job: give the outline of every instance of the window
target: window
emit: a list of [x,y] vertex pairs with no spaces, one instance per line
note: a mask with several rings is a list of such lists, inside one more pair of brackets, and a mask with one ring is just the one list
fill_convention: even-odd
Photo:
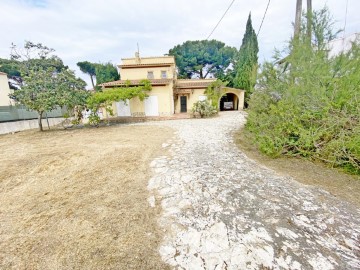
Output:
[[165,71],[161,71],[161,77],[162,79],[166,79],[167,77],[167,72]]
[[148,79],[154,79],[154,75],[153,71],[148,71],[147,76]]

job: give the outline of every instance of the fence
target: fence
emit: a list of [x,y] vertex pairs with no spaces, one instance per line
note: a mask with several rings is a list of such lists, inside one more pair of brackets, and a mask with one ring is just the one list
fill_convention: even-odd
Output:
[[[0,106],[0,122],[4,122],[15,121],[24,120],[37,119],[39,114],[35,111],[27,110],[24,106],[20,105],[15,105],[17,106]],[[44,118],[48,117],[49,118],[53,118],[62,117],[65,112],[65,110],[59,107],[60,108],[58,108],[47,113],[43,115]]]

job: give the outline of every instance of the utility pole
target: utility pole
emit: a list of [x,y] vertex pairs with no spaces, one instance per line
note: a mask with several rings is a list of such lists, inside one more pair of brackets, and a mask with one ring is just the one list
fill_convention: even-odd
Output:
[[302,0],[297,0],[296,5],[295,25],[294,28],[294,38],[298,38],[299,34],[300,34],[301,22],[302,4]]
[[312,30],[311,32],[312,26],[312,0],[307,0],[307,35],[310,42],[311,44],[311,40]]

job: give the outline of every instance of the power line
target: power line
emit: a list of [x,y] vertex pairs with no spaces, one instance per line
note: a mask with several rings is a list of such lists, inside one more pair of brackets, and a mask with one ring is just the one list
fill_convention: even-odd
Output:
[[267,13],[270,2],[270,0],[269,0],[264,14],[262,20],[262,21],[259,28],[257,35],[258,36],[262,27],[265,17]]
[[224,18],[228,11],[231,7],[235,1],[236,0],[232,0],[232,1],[227,9],[218,22],[214,28],[206,39],[207,41],[213,33],[221,22],[223,18]]

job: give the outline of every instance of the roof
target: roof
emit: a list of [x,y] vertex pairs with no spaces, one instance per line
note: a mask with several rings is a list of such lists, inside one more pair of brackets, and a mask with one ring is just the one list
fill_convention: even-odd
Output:
[[0,73],[2,75],[7,75],[7,73],[1,72]]
[[[123,86],[128,84],[128,83],[132,86],[138,85],[140,84],[142,80],[116,80],[118,81],[114,81],[101,84],[99,85],[102,86],[106,87],[109,86]],[[152,85],[165,85],[170,83],[171,81],[172,83],[172,79],[149,79]]]
[[175,87],[178,88],[205,88],[209,86],[212,82],[216,81],[216,79],[186,79],[188,80],[180,79],[182,80],[177,80]]

